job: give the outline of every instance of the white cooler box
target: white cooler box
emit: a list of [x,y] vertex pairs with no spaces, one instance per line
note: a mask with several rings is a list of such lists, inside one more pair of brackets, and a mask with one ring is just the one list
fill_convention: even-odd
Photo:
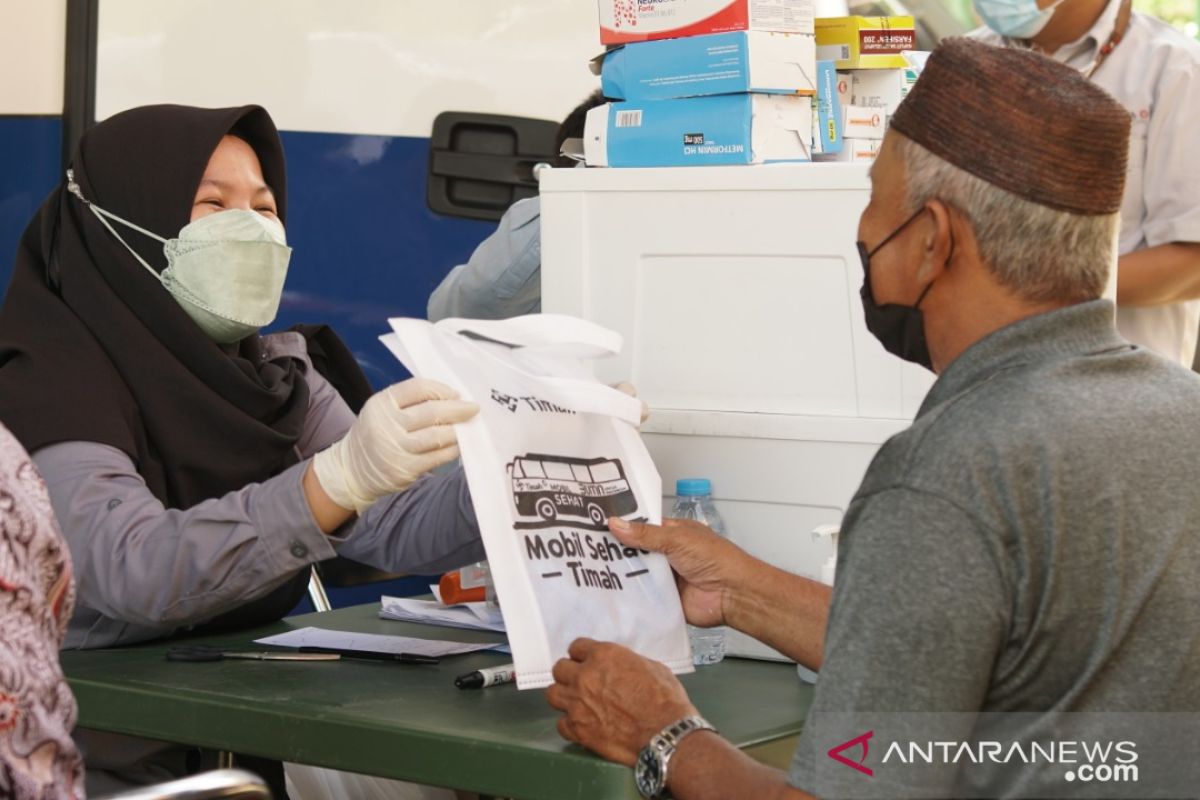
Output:
[[[680,477],[707,477],[713,481],[714,497],[735,542],[772,564],[815,577],[831,552],[810,533],[819,525],[838,524],[877,447],[910,422],[934,376],[885,352],[866,328],[858,295],[863,273],[855,246],[858,217],[868,200],[867,164],[798,164],[745,167],[546,170],[541,177],[543,310],[585,317],[620,332],[625,338],[623,354],[597,366],[601,380],[633,380],[653,414],[642,430],[669,493]],[[779,657],[763,645],[736,634],[728,642],[732,654]]]

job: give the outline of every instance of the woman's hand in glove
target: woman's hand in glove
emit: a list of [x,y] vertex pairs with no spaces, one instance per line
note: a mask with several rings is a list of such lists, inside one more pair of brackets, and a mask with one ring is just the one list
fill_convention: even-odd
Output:
[[345,437],[314,457],[305,481],[306,494],[320,525],[322,520],[311,490],[319,488],[326,498],[347,512],[341,523],[353,512],[361,513],[381,497],[404,490],[422,475],[458,457],[459,452],[453,425],[467,421],[478,412],[477,404],[460,400],[454,389],[435,381],[417,378],[395,384],[373,395],[364,406],[355,423]]

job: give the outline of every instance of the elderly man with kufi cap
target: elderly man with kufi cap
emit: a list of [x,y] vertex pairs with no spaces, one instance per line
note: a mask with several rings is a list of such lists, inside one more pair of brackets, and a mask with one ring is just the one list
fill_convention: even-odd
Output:
[[[873,169],[871,202],[861,217],[862,297],[868,327],[889,350],[939,373],[912,426],[883,445],[845,515],[834,590],[763,564],[693,521],[660,527],[610,520],[612,533],[629,545],[664,552],[678,574],[684,611],[692,624],[735,626],[820,672],[811,710],[789,774],[758,765],[709,729],[677,680],[663,667],[616,645],[579,639],[556,668],[548,702],[563,712],[559,732],[610,759],[632,765],[643,795],[694,798],[841,796],[1059,796],[1076,776],[1059,765],[998,764],[975,749],[948,751],[990,719],[1024,754],[1052,712],[1200,712],[1200,377],[1119,337],[1112,303],[1100,298],[1113,265],[1129,135],[1128,114],[1075,71],[1037,54],[952,38],[940,46],[895,116]],[[1053,718],[1060,736],[1080,721]]]

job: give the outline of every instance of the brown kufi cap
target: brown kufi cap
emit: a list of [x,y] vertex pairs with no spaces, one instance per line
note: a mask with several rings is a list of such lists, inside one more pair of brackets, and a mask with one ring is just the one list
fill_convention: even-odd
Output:
[[958,168],[1029,201],[1063,211],[1087,215],[1109,214],[1120,210],[1127,164],[1130,117],[1126,110],[1077,71],[1038,54],[1024,50],[991,46],[971,39],[956,37],[944,40],[930,56],[922,74],[891,120],[891,128]]

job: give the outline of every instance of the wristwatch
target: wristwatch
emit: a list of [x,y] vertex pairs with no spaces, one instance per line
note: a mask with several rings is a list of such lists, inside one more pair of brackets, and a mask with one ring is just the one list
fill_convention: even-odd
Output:
[[716,731],[715,727],[698,715],[691,715],[671,724],[655,735],[640,752],[635,767],[635,777],[637,788],[641,795],[649,800],[661,800],[669,797],[666,788],[669,762],[680,742],[688,735],[696,731],[705,730]]

